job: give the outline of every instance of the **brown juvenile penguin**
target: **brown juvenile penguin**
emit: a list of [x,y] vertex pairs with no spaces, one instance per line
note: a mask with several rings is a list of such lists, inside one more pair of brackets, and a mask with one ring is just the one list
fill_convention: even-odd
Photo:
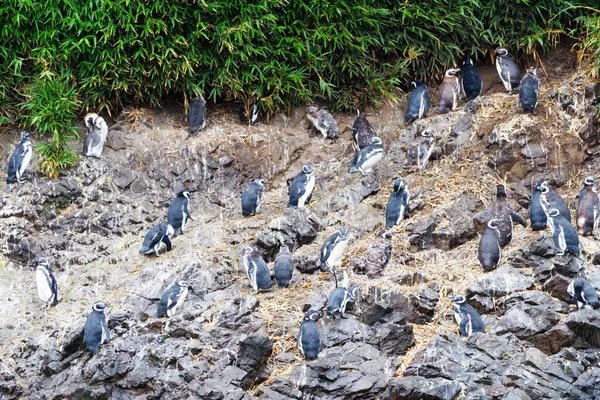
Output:
[[358,115],[354,122],[352,129],[353,145],[357,151],[371,145],[372,138],[377,136],[374,130],[369,122],[366,118],[365,112],[358,111]]
[[453,68],[446,71],[444,78],[438,90],[438,106],[437,113],[444,113],[455,109],[457,105],[460,92],[460,83],[457,75],[461,70],[457,68]]
[[503,247],[509,244],[512,238],[513,222],[516,222],[527,228],[527,223],[525,219],[518,214],[512,211],[512,207],[507,198],[504,185],[498,185],[497,188],[496,199],[491,210],[491,218],[498,220],[497,225],[499,233],[499,244]]
[[579,194],[578,203],[576,214],[576,219],[578,231],[578,234],[585,236],[594,234],[598,226],[600,199],[596,190],[594,177],[590,176],[584,179],[584,187]]
[[426,129],[413,139],[411,143],[409,143],[406,160],[403,168],[406,170],[410,170],[416,168],[423,170],[426,166],[432,154],[437,138],[435,132],[429,129]]
[[392,232],[386,229],[382,229],[373,243],[369,247],[366,252],[364,259],[364,266],[366,274],[370,278],[374,278],[382,275],[389,264],[392,252]]

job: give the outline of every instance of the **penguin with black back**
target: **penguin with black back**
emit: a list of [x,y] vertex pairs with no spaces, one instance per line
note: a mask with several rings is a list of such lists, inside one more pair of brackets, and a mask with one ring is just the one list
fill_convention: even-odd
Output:
[[241,105],[239,110],[240,122],[242,125],[256,125],[258,121],[259,113],[259,103],[260,102],[256,101],[251,104],[249,109],[250,115],[248,115],[245,104]]
[[502,251],[499,242],[499,237],[500,235],[498,227],[498,219],[490,219],[487,224],[485,229],[481,237],[478,249],[478,259],[485,272],[494,270],[500,261]]
[[600,199],[597,191],[595,187],[595,180],[593,176],[585,177],[584,186],[579,195],[576,213],[576,219],[578,231],[578,234],[585,236],[593,234],[597,231],[599,218],[600,218]]
[[270,271],[266,263],[255,248],[252,246],[247,246],[243,249],[243,253],[242,257],[245,269],[251,285],[255,293],[271,290],[273,286]]
[[504,48],[499,48],[495,50],[496,58],[496,68],[499,76],[506,90],[512,92],[518,89],[521,82],[521,73],[517,65],[510,57],[508,51]]
[[281,246],[278,254],[275,260],[274,271],[275,279],[277,283],[279,288],[287,288],[292,280],[294,271],[293,260],[292,254],[286,245]]
[[547,217],[546,213],[548,209],[553,208],[557,209],[563,218],[570,222],[570,212],[564,200],[549,184],[547,180],[542,179],[538,181],[534,188],[529,206],[529,211],[531,226],[534,231],[544,229],[547,224]]
[[190,101],[187,117],[188,130],[191,135],[195,135],[206,127],[207,119],[207,109],[206,105],[207,103],[203,97],[196,97]]
[[320,109],[316,106],[310,106],[307,110],[307,117],[312,123],[317,130],[322,134],[324,138],[328,137],[334,140],[339,138],[338,128],[337,123],[330,113],[323,109]]
[[527,223],[525,219],[518,214],[514,212],[506,194],[506,190],[504,185],[498,185],[496,191],[496,198],[491,210],[491,218],[497,219],[497,225],[499,233],[499,245],[503,247],[509,244],[512,238],[513,222],[517,222],[527,228]]
[[289,198],[288,207],[301,208],[310,201],[315,185],[315,179],[313,166],[310,164],[305,164],[302,169],[302,171],[295,176],[289,187]]
[[181,309],[188,294],[189,289],[192,285],[190,283],[184,280],[180,280],[168,288],[163,294],[160,300],[157,312],[157,318],[162,318],[166,316],[170,317],[174,315],[178,309]]
[[530,113],[535,114],[538,112],[535,111],[538,104],[539,88],[539,80],[536,72],[536,68],[530,67],[527,71],[520,84],[519,91],[519,97],[520,103],[522,108],[525,113]]
[[37,260],[36,279],[38,294],[40,298],[47,306],[47,308],[58,303],[58,293],[57,282],[51,271],[50,265],[47,259],[42,257]]
[[388,201],[385,209],[386,215],[386,228],[390,228],[395,225],[399,225],[402,220],[408,215],[408,205],[411,195],[405,182],[400,177],[394,181],[393,190]]
[[437,113],[444,113],[455,110],[458,104],[460,89],[460,83],[457,75],[461,70],[458,68],[454,68],[446,71],[442,82],[438,90],[438,106]]
[[461,70],[460,84],[461,86],[462,92],[467,101],[474,99],[479,96],[482,92],[483,88],[483,82],[481,77],[476,67],[472,63],[469,57],[466,57],[463,63]]
[[92,310],[88,316],[84,328],[84,342],[88,351],[95,353],[102,344],[110,342],[110,332],[109,332],[106,318],[105,311],[109,304],[101,301],[95,303],[92,308]]
[[391,259],[393,246],[392,245],[392,230],[382,229],[378,234],[375,240],[370,245],[365,254],[363,262],[365,272],[369,278],[375,278],[383,275],[389,264]]
[[358,110],[358,115],[353,124],[352,130],[353,144],[356,151],[358,151],[372,144],[372,138],[377,136],[373,128],[367,119],[365,113]]
[[322,272],[329,270],[334,276],[336,287],[338,286],[337,273],[337,268],[341,265],[344,252],[349,242],[350,236],[348,230],[343,227],[334,232],[325,242],[322,247],[320,253],[320,268]]
[[253,215],[260,211],[260,207],[261,201],[264,191],[264,185],[267,180],[260,178],[262,179],[255,179],[243,193],[241,198],[242,214],[245,217]]
[[184,232],[186,226],[189,219],[189,199],[191,195],[191,191],[185,190],[179,192],[176,197],[172,202],[168,210],[167,216],[168,224],[173,228],[174,232],[174,236]]
[[411,170],[415,168],[421,170],[425,169],[434,149],[437,138],[435,132],[430,129],[426,129],[418,135],[409,143],[406,160],[403,168],[406,170]]
[[16,183],[14,182],[22,183],[21,179],[25,173],[31,161],[33,150],[32,143],[29,137],[29,131],[22,131],[20,134],[20,141],[9,158],[7,178],[6,180],[7,184]]
[[92,156],[100,159],[108,132],[108,127],[104,119],[100,116],[94,113],[91,113],[86,115],[84,119],[87,129],[83,147],[82,156]]
[[301,324],[297,340],[297,346],[301,353],[302,353],[306,360],[312,360],[316,359],[321,348],[321,341],[320,334],[318,329],[317,322],[319,320],[320,316],[319,312],[314,310],[309,310],[305,315]]
[[577,233],[569,221],[564,218],[557,209],[551,208],[546,211],[547,217],[547,223],[553,235],[553,241],[558,251],[556,255],[562,255],[566,253],[570,253],[578,257],[580,253],[580,245]]
[[600,305],[596,289],[587,281],[583,279],[578,278],[571,281],[567,289],[568,294],[571,295],[577,304],[578,310],[585,309],[599,309]]
[[423,81],[419,80],[411,81],[411,85],[415,88],[414,89],[409,99],[407,111],[405,117],[405,122],[412,122],[423,117],[429,110],[431,106],[429,94],[428,89],[426,85]]
[[358,151],[356,153],[348,170],[349,173],[360,172],[364,176],[366,176],[378,162],[382,160],[384,156],[384,152],[381,139],[378,136],[373,137],[369,146],[365,147]]
[[339,316],[339,317],[344,319],[346,318],[345,311],[348,303],[353,302],[357,299],[360,291],[360,285],[356,284],[349,288],[343,287],[336,287],[331,293],[328,299],[327,304],[327,313],[334,319]]
[[172,244],[170,240],[174,234],[174,229],[169,223],[164,222],[155,226],[149,230],[144,239],[142,246],[139,251],[139,254],[143,254],[148,255],[153,253],[158,257],[163,244],[166,246],[166,251],[172,251]]
[[466,298],[462,295],[457,295],[452,297],[452,302],[456,320],[459,326],[460,334],[463,336],[470,336],[474,333],[479,332],[485,332],[485,325],[476,310],[466,302]]

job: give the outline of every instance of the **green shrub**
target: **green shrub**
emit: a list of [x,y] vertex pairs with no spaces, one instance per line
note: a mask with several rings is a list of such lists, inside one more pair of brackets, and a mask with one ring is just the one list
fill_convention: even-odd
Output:
[[593,61],[592,77],[596,79],[600,77],[600,10],[592,9],[592,13],[579,18],[580,23],[579,28],[575,30],[575,34],[581,38],[581,44],[580,46],[584,52],[592,55]]

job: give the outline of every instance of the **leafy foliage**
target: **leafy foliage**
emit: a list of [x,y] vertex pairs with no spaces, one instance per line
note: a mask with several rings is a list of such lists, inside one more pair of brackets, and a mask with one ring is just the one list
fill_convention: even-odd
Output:
[[579,28],[575,30],[575,34],[579,34],[581,38],[581,48],[587,53],[591,53],[594,58],[594,67],[592,71],[592,75],[595,79],[600,77],[600,9],[592,9],[592,13],[579,18],[580,26]]

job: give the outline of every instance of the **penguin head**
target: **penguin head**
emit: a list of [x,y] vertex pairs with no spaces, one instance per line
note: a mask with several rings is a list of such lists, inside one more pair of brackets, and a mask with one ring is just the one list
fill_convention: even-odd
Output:
[[547,212],[548,216],[554,218],[560,215],[560,213],[558,209],[556,209],[552,208],[554,209],[549,209]]
[[242,252],[243,256],[249,256],[257,250],[252,246],[250,245],[246,245],[248,246],[244,246]]
[[95,113],[88,113],[84,118],[85,124],[88,129],[88,130],[92,130],[95,126],[96,120],[99,116]]
[[20,137],[21,141],[25,141],[29,140],[30,133],[28,131],[24,130],[20,133]]
[[350,300],[353,301],[357,299],[360,293],[361,285],[359,284],[353,284],[348,290],[349,295],[350,293]]
[[406,183],[400,178],[398,178],[394,183],[394,184],[393,188],[394,192],[399,192],[405,189],[406,187]]
[[468,56],[464,59],[463,64],[463,66],[472,65],[472,63],[469,56]]
[[339,235],[339,237],[343,240],[347,240],[349,237],[349,233],[347,229],[348,228],[342,227],[337,231]]
[[361,111],[357,109],[358,116],[356,117],[359,119],[366,119],[366,115],[364,111]]
[[585,186],[593,186],[595,183],[595,178],[593,176],[589,176],[585,178],[584,183]]
[[393,236],[393,233],[391,229],[381,229],[377,235],[378,237],[386,239],[391,240]]
[[459,305],[462,304],[466,303],[466,299],[464,295],[456,295],[451,298],[452,303],[459,304]]
[[539,181],[538,181],[535,187],[536,192],[537,191],[540,191],[544,193],[546,193],[549,191],[548,182],[548,181],[543,179]]
[[497,189],[496,192],[497,197],[506,197],[506,190],[504,185],[497,185]]
[[264,188],[264,184],[266,183],[266,179],[262,178],[258,178],[260,179],[255,179],[254,182],[256,184],[262,188]]
[[289,254],[290,252],[289,247],[285,245],[282,245],[279,250],[279,254]]
[[188,282],[184,280],[178,281],[178,286],[182,287],[187,288],[191,287],[191,284]]
[[487,226],[492,229],[497,230],[498,230],[498,224],[499,220],[497,219],[492,219],[488,221]]
[[307,109],[307,113],[314,117],[316,117],[317,114],[319,110],[319,107],[317,106],[309,106]]
[[104,311],[109,305],[109,303],[107,302],[100,301],[93,304],[92,309],[94,311],[100,312],[104,312]]
[[451,68],[453,69],[448,69],[445,73],[445,77],[456,77],[456,75],[462,70],[459,68]]
[[50,267],[48,260],[44,257],[41,257],[36,260],[38,265],[38,266],[42,267],[46,269],[49,269]]
[[535,67],[529,67],[526,72],[526,73],[537,77],[537,71]]
[[499,48],[495,50],[495,54],[498,56],[508,56],[508,50],[504,48]]
[[382,141],[379,137],[375,136],[371,139],[371,145],[382,145]]
[[307,175],[309,175],[313,173],[314,171],[312,164],[305,164],[304,166],[303,164],[302,172]]
[[423,81],[419,80],[415,80],[411,81],[411,84],[414,88],[415,89],[420,86],[425,85],[425,83]]
[[303,320],[306,321],[318,321],[319,317],[320,319],[320,314],[318,311],[314,310],[309,310],[305,315]]
[[191,194],[191,191],[185,190],[183,190],[176,195],[179,197],[181,197],[190,198]]
[[436,140],[436,132],[431,129],[425,129],[419,134],[423,137],[431,138],[433,142],[434,141]]

